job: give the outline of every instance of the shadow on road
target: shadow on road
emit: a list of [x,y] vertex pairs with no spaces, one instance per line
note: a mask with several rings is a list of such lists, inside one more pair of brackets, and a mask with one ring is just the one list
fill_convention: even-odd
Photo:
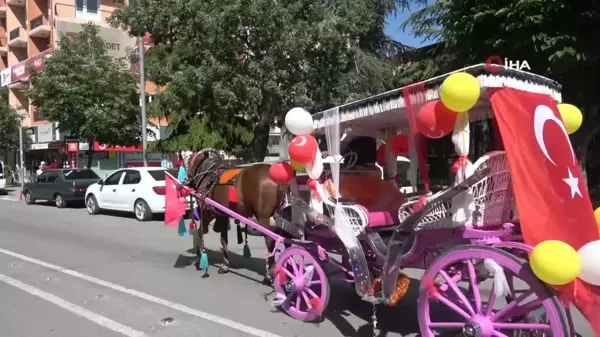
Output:
[[3,190],[0,190],[0,195],[9,195],[14,192],[15,192],[15,190],[11,188],[7,188]]
[[[82,200],[77,202],[69,202],[66,208],[67,209],[85,209],[85,204]],[[55,202],[51,201],[38,201],[33,205],[37,206],[52,207],[56,208]]]
[[[229,252],[229,257],[230,263],[229,268],[229,272],[237,276],[262,284],[262,280],[265,273],[265,262],[264,258],[260,258],[254,257],[246,258],[234,252]],[[185,268],[193,265],[196,260],[196,251],[193,249],[188,249],[186,252],[194,255],[178,255],[175,263],[173,267],[176,268]],[[222,254],[220,251],[216,251],[209,249],[205,249],[210,263],[209,274],[216,273],[222,261]],[[253,272],[261,277],[257,279],[249,277],[236,271],[236,270],[244,269]]]
[[[371,318],[373,314],[373,306],[366,302],[362,301],[355,291],[353,286],[336,281],[335,276],[329,279],[331,286],[331,295],[329,304],[323,319],[331,322],[340,332],[342,336],[363,337],[373,337],[373,330]],[[418,280],[412,278],[408,292],[404,298],[400,300],[396,307],[391,308],[383,305],[377,307],[377,313],[379,337],[386,337],[390,333],[405,335],[415,334],[419,337],[419,330],[417,312],[417,302],[420,284]],[[230,251],[230,273],[261,284],[265,269],[265,262],[263,258],[246,258]],[[432,302],[431,307],[433,314],[432,321],[454,321],[455,314],[442,306]],[[196,260],[195,249],[190,249],[186,252],[193,255],[178,255],[173,268],[184,268],[192,266]],[[218,277],[217,270],[222,258],[221,252],[208,249],[206,250],[210,263],[209,274]],[[261,276],[258,280],[235,271],[244,268]],[[358,317],[361,321],[360,325],[357,330],[347,319],[351,316]],[[446,336],[453,336],[456,334],[452,333]]]

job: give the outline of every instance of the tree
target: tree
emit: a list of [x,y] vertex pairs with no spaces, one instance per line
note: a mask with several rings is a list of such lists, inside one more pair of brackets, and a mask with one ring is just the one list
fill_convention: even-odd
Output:
[[296,106],[302,106],[313,112],[394,88],[393,68],[387,58],[404,47],[388,39],[383,32],[386,15],[395,9],[396,3],[390,0],[361,0],[334,2],[318,2],[306,0],[257,0],[253,1],[221,0],[198,1],[192,0],[140,0],[135,8],[121,6],[110,18],[111,24],[128,30],[134,36],[148,31],[153,37],[156,46],[148,50],[145,65],[150,79],[165,88],[152,108],[153,113],[167,117],[174,131],[169,140],[157,144],[164,149],[172,151],[213,147],[247,155],[260,162],[265,157],[270,126],[282,124],[284,113]]
[[[123,145],[139,144],[141,140],[141,122],[137,98],[137,84],[135,76],[129,73],[125,60],[108,56],[104,41],[98,36],[99,26],[91,24],[83,24],[83,30],[72,39],[64,35],[60,37],[58,47],[46,61],[44,71],[35,73],[31,77],[32,88],[28,94],[41,116],[50,122],[58,122],[59,128],[91,144],[95,141],[108,144]],[[91,165],[91,150],[87,165]]]
[[498,55],[515,60],[527,60],[533,72],[554,79],[563,85],[563,100],[574,104],[581,108],[584,114],[584,122],[580,130],[572,136],[572,141],[583,167],[591,141],[600,129],[600,99],[597,92],[600,82],[600,48],[596,42],[596,32],[600,30],[600,8],[597,3],[586,1],[515,0],[507,1],[475,1],[453,0],[430,2],[419,0],[412,4],[425,5],[423,9],[413,12],[402,28],[413,27],[413,32],[424,39],[443,40],[447,52],[457,57],[453,66],[458,67],[475,63],[483,63],[489,56]]
[[0,149],[6,151],[13,151],[19,149],[19,132],[21,124],[21,117],[15,109],[8,102],[6,90],[3,88],[0,93]]

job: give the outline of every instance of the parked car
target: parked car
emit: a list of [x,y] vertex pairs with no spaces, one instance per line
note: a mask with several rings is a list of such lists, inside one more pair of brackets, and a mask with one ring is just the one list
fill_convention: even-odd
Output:
[[7,193],[6,188],[6,184],[5,167],[4,163],[0,160],[0,194],[5,194]]
[[27,204],[32,204],[39,200],[53,201],[58,208],[65,208],[70,202],[84,201],[86,189],[92,184],[100,180],[100,177],[93,171],[89,169],[54,169],[45,171],[37,177],[35,181],[24,184],[23,192],[23,196]]
[[155,167],[137,167],[118,170],[106,178],[90,186],[87,190],[85,198],[86,202],[86,206],[89,214],[97,214],[103,210],[108,210],[128,212],[133,212],[137,220],[142,221],[148,221],[152,219],[155,214],[165,213],[165,172],[168,172],[175,177],[177,177],[177,170]]

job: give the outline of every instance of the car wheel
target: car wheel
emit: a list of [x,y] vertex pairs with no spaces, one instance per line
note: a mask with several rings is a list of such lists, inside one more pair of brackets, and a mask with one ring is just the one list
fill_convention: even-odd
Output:
[[64,208],[67,206],[67,202],[65,201],[63,196],[60,194],[56,194],[54,197],[54,201],[57,208]]
[[31,194],[27,189],[24,194],[24,199],[26,204],[30,205],[35,203],[36,200],[32,198]]
[[152,219],[153,215],[150,208],[146,202],[142,199],[139,199],[135,202],[134,207],[134,212],[135,216],[138,221],[148,221]]
[[88,212],[90,215],[94,215],[99,214],[100,210],[98,203],[94,195],[91,195],[87,197],[86,202],[86,208]]

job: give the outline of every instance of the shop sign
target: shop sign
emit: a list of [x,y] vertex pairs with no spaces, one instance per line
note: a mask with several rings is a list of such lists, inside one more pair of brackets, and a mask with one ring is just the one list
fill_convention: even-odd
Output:
[[101,143],[100,143],[96,141],[94,143],[94,151],[99,152],[133,152],[142,151],[142,145],[134,146],[129,146],[109,145]]
[[32,69],[37,72],[43,71],[45,66],[45,61],[52,53],[53,49],[49,49],[17,64],[11,67],[11,76],[10,83],[11,83],[25,79],[30,75]]
[[11,67],[4,69],[0,72],[1,83],[0,87],[4,87],[11,83]]
[[37,139],[38,143],[52,142],[53,138],[53,129],[52,124],[39,124],[41,125],[37,125]]
[[67,145],[67,151],[70,152],[78,152],[79,150],[79,142],[68,142]]

